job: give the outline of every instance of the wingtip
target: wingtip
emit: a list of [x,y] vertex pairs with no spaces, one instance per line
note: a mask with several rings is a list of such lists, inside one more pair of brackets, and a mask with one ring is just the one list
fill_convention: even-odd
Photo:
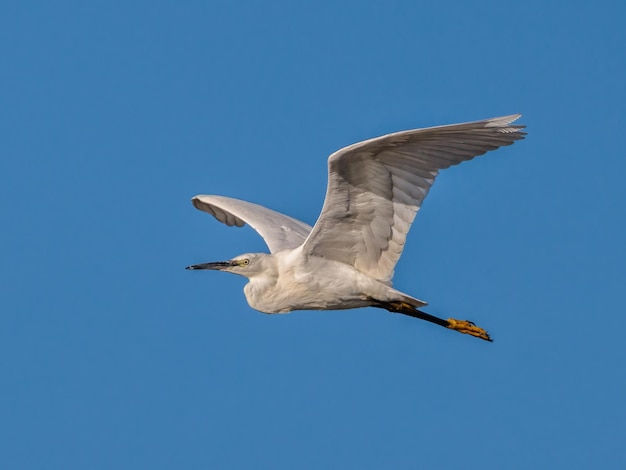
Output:
[[192,197],[191,200],[192,205],[197,209],[202,211],[206,210],[202,207],[203,200],[202,202],[202,198],[205,196],[201,194],[199,194]]
[[522,113],[519,113],[515,114],[503,116],[493,118],[486,120],[488,121],[488,125],[490,124],[496,126],[507,125],[512,123],[516,121],[522,117]]
[[506,116],[498,117],[487,120],[485,127],[489,127],[496,128],[496,131],[500,133],[509,134],[513,135],[515,140],[524,139],[527,133],[522,130],[526,128],[526,126],[522,124],[512,124],[520,118],[523,114],[519,113]]
[[522,115],[521,113],[517,113],[510,116],[511,120],[510,119],[509,124],[516,121],[522,117]]

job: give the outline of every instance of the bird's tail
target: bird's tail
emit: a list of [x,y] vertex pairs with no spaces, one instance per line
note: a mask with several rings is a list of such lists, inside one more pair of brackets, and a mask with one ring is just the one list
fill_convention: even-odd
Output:
[[395,292],[398,296],[398,300],[403,303],[407,304],[413,307],[418,308],[428,305],[428,303],[419,299],[410,296],[394,289]]

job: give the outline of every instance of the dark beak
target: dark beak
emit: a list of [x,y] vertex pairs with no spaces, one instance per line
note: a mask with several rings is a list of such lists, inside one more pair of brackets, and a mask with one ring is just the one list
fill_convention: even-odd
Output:
[[221,261],[219,262],[212,262],[193,265],[187,267],[184,269],[191,270],[220,270],[224,268],[232,266],[234,264],[230,261]]

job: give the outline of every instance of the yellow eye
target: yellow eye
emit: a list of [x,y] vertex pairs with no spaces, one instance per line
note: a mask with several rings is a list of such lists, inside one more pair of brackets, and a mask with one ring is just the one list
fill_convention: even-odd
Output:
[[250,264],[250,260],[248,259],[243,259],[240,264],[243,266],[246,266]]

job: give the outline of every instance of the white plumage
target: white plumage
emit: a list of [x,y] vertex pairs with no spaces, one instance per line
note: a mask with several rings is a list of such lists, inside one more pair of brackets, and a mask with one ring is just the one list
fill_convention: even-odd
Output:
[[192,199],[194,207],[209,213],[228,226],[243,226],[246,222],[261,235],[269,247],[271,254],[246,254],[224,262],[195,265],[188,269],[217,269],[247,276],[250,282],[245,287],[246,298],[252,307],[267,313],[281,313],[299,309],[335,309],[374,306],[424,319],[485,339],[490,339],[483,330],[466,321],[438,319],[416,309],[426,303],[393,289],[391,283],[395,266],[403,250],[408,231],[439,171],[505,145],[509,145],[524,137],[523,126],[510,124],[521,116],[513,115],[479,121],[398,132],[357,143],[333,153],[328,159],[329,175],[326,197],[322,211],[314,227],[256,204],[221,196],[199,195]]

